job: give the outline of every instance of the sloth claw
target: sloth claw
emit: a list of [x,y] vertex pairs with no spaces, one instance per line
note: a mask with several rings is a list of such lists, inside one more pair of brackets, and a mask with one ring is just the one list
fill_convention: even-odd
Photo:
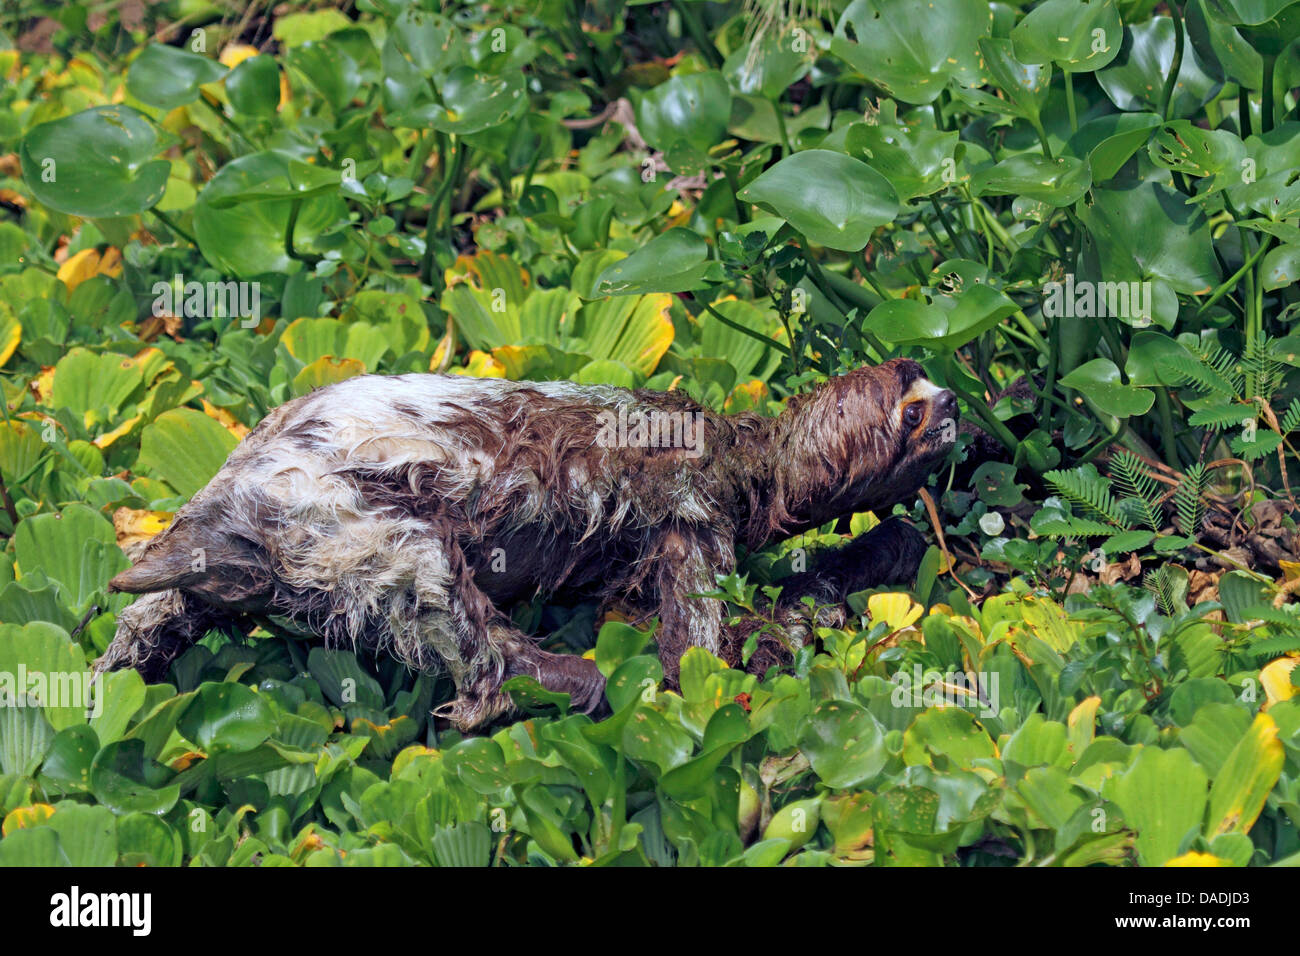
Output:
[[605,679],[593,661],[572,654],[557,654],[534,649],[512,662],[507,669],[507,676],[527,675],[535,678],[546,689],[555,692],[569,694],[571,710],[590,715],[604,703]]

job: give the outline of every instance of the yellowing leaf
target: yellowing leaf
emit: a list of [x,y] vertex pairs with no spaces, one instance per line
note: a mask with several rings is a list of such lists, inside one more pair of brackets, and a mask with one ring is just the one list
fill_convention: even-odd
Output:
[[735,387],[724,403],[724,412],[733,413],[756,409],[768,394],[768,389],[765,383],[758,378],[747,382],[739,384]]
[[172,512],[141,510],[120,507],[112,514],[117,543],[123,549],[150,539],[162,531],[171,523],[173,516]]
[[127,434],[141,421],[143,416],[137,415],[128,419],[115,428],[96,437],[92,443],[100,449],[106,448],[119,438]]
[[1072,710],[1067,719],[1068,733],[1071,750],[1078,756],[1095,738],[1095,718],[1101,703],[1101,697],[1091,696],[1080,703]]
[[29,806],[16,808],[5,817],[3,823],[0,827],[0,834],[7,837],[15,830],[38,826],[54,815],[55,809],[52,805],[44,803],[37,803]]
[[872,622],[885,621],[892,632],[910,626],[923,615],[923,608],[904,593],[890,592],[871,595],[868,599],[868,613]]
[[504,364],[489,354],[480,350],[471,350],[466,365],[463,369],[453,369],[454,373],[481,378],[504,378],[506,371]]
[[1292,673],[1299,663],[1300,659],[1293,657],[1283,657],[1269,663],[1260,671],[1260,681],[1268,698],[1262,709],[1266,710],[1276,703],[1290,699],[1296,695],[1298,690],[1292,683]]
[[4,365],[11,358],[21,341],[22,329],[14,309],[9,303],[0,301],[0,366]]
[[1207,836],[1211,838],[1219,834],[1232,832],[1247,833],[1261,812],[1268,794],[1277,782],[1284,762],[1284,747],[1278,738],[1279,727],[1272,717],[1261,712],[1227,758],[1215,778],[1210,791]]
[[71,256],[60,266],[57,276],[66,286],[70,292],[83,282],[97,275],[105,275],[111,277],[120,276],[122,271],[121,252],[114,247],[108,247],[102,255],[94,248],[86,249]]
[[219,422],[224,427],[238,440],[242,440],[249,432],[248,428],[233,417],[229,412],[213,405],[204,398],[202,404],[205,414]]
[[1208,853],[1191,851],[1180,856],[1171,859],[1164,864],[1168,867],[1232,867],[1232,862]]
[[219,62],[228,68],[232,69],[244,61],[259,54],[258,49],[252,45],[244,44],[230,44],[223,49],[219,57]]

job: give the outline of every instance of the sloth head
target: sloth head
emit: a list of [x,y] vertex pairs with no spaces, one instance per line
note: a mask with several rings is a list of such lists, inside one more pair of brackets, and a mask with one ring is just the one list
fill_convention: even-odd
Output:
[[920,364],[910,359],[894,359],[877,366],[860,368],[831,380],[809,395],[792,400],[788,408],[788,430],[778,466],[785,476],[787,509],[797,526],[812,526],[853,512],[885,508],[914,494],[952,448],[956,440],[959,413],[955,394],[926,380]]

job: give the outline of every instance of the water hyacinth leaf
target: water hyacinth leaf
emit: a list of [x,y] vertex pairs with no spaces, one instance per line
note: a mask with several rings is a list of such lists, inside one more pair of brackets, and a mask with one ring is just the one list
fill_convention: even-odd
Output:
[[973,73],[972,41],[988,35],[992,17],[988,6],[975,0],[934,0],[922,17],[906,0],[853,0],[841,15],[830,43],[831,52],[898,100],[923,105],[935,100],[953,77]]
[[[1157,16],[1145,22],[1125,25],[1123,42],[1118,54],[1110,64],[1096,74],[1099,84],[1117,108],[1123,111],[1158,111],[1162,108],[1161,98],[1165,80],[1172,68],[1176,42],[1174,24],[1168,16]],[[1173,116],[1184,117],[1191,115],[1217,93],[1223,83],[1212,78],[1193,47],[1186,43],[1174,92],[1171,110]]]
[[807,52],[800,52],[786,31],[770,30],[750,44],[742,44],[728,56],[722,68],[724,75],[741,94],[760,95],[770,100],[778,100],[785,90],[808,73],[813,66],[812,42],[807,43]]
[[162,814],[171,809],[179,798],[179,785],[172,783],[176,773],[144,755],[144,743],[136,739],[128,739],[106,745],[96,756],[91,766],[91,788],[96,800],[101,804],[118,813],[140,812]]
[[127,91],[137,100],[165,111],[194,102],[199,98],[201,85],[216,82],[226,75],[228,69],[216,61],[205,56],[175,47],[151,42],[132,62],[127,72]]
[[1117,55],[1122,37],[1122,24],[1115,0],[1047,0],[1032,9],[1010,33],[1016,57],[1027,64],[1053,63],[1063,69],[1079,73],[1095,71],[1107,65]]
[[684,227],[675,227],[657,236],[629,256],[607,267],[596,280],[594,291],[597,296],[682,292],[703,287],[710,264],[708,257],[708,244],[698,234]]
[[724,76],[715,70],[675,76],[646,92],[641,98],[636,110],[638,129],[649,146],[665,152],[678,141],[684,141],[699,151],[706,152],[724,138],[731,114],[730,89]]
[[116,821],[116,850],[119,857],[119,866],[179,866],[183,858],[183,845],[179,833],[156,815],[136,812],[123,816]]
[[[194,224],[199,247],[207,261],[222,272],[241,278],[274,273],[293,273],[299,266],[286,249],[286,232],[295,202],[300,204],[292,238],[296,253],[313,251],[316,238],[345,217],[345,205],[324,177],[331,177],[337,183],[338,172],[316,168],[313,177],[305,181],[307,165],[279,153],[267,151],[240,157],[223,166],[203,188],[195,205]],[[259,198],[266,201],[245,201]]]
[[1022,116],[1036,123],[1050,93],[1052,68],[1050,64],[1026,64],[1016,58],[1012,42],[1009,38],[983,37],[977,43],[986,71],[992,78],[996,87],[1005,94],[1006,100],[981,90],[954,90],[958,96],[986,109]]
[[391,36],[396,40],[397,46],[409,56],[417,69],[428,77],[440,73],[458,60],[461,52],[456,27],[450,20],[440,14],[428,12],[411,5],[402,11],[393,22]]
[[290,49],[287,62],[296,70],[302,73],[325,98],[336,112],[345,108],[359,92],[363,79],[359,65],[340,44],[331,40],[308,42]]
[[781,160],[740,191],[737,198],[757,205],[781,217],[815,244],[842,251],[856,251],[864,248],[876,228],[892,221],[899,211],[898,195],[889,180],[864,163],[844,154],[825,150],[813,149],[796,153]]
[[37,126],[24,137],[20,150],[25,184],[39,202],[60,212],[90,218],[109,218],[137,214],[155,205],[164,195],[172,164],[156,157],[163,147],[156,127],[140,112],[121,105],[97,107]]
[[238,113],[259,117],[274,116],[279,106],[281,91],[279,66],[273,56],[257,55],[242,62],[226,76],[225,87],[231,104]]
[[892,299],[873,308],[864,321],[864,327],[885,341],[900,345],[922,345],[934,351],[945,351],[958,348],[995,326],[1003,319],[1015,313],[1017,307],[1005,294],[985,284],[973,284],[952,296],[936,296],[929,304],[909,299]]
[[941,192],[950,185],[956,161],[962,149],[958,144],[960,134],[921,128],[854,123],[847,127],[844,136],[845,152],[863,161],[890,181],[900,198],[904,201]]
[[1061,379],[1062,386],[1080,391],[1085,398],[1106,414],[1121,418],[1144,414],[1149,411],[1154,401],[1154,394],[1151,390],[1124,383],[1119,369],[1108,359],[1098,358],[1080,366]]
[[457,774],[461,781],[477,793],[485,795],[494,795],[511,785],[512,778],[500,745],[492,739],[480,737],[466,740],[447,752],[444,759],[446,767]]
[[211,755],[224,752],[241,753],[253,750],[270,737],[275,728],[275,718],[271,707],[264,698],[243,684],[205,682],[178,719],[177,728],[181,734]]
[[853,702],[832,700],[820,703],[811,715],[799,745],[800,750],[807,755],[814,771],[826,786],[836,789],[855,788],[871,780],[882,771],[889,757],[884,741],[884,730],[865,708]]
[[78,724],[63,729],[55,736],[41,765],[39,779],[42,787],[53,793],[88,793],[90,789],[90,771],[93,760],[100,748],[99,739],[93,728],[85,724]]
[[1162,279],[1176,292],[1192,295],[1206,293],[1219,281],[1220,273],[1213,251],[1208,219],[1198,207],[1186,205],[1185,196],[1173,189],[1156,183],[1143,183],[1127,189],[1094,189],[1091,193],[1092,201],[1083,205],[1080,216],[1096,249],[1101,274],[1111,281]]
[[1265,291],[1270,291],[1291,286],[1300,281],[1300,243],[1291,243],[1272,249],[1265,257],[1261,268]]
[[82,503],[73,503],[61,512],[38,515],[20,523],[14,537],[14,548],[19,568],[25,573],[41,570],[62,585],[62,594],[74,609],[79,609],[117,573],[130,564],[118,547],[112,524],[99,512]]
[[1019,154],[974,174],[971,180],[972,191],[977,195],[1017,195],[1059,208],[1071,206],[1087,191],[1092,182],[1091,171],[1087,162],[1071,157],[1063,156],[1051,159],[1035,154]]
[[1128,160],[1149,141],[1154,128],[1160,124],[1160,117],[1154,113],[1117,113],[1101,117],[1082,125],[1069,141],[1067,151],[1072,155],[1085,158],[1091,168],[1093,182],[1100,183],[1112,178]]
[[442,103],[416,106],[394,118],[399,125],[430,126],[445,133],[472,134],[506,123],[522,114],[528,107],[524,76],[521,71],[511,71],[501,75],[482,73],[467,65],[462,65],[453,69],[442,82],[439,88]]
[[118,855],[115,814],[107,807],[77,804],[70,801],[61,801],[46,824],[58,835],[60,847],[71,865],[81,867],[109,867],[116,864]]
[[236,445],[237,439],[214,419],[194,409],[177,407],[164,413],[142,431],[139,463],[181,495],[190,497],[205,485],[220,468]]

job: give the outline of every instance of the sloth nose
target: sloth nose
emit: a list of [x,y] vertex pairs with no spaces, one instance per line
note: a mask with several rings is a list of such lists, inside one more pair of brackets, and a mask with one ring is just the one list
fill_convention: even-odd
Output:
[[957,399],[955,394],[950,390],[944,390],[934,399],[934,414],[939,420],[948,419],[957,420],[959,413]]

